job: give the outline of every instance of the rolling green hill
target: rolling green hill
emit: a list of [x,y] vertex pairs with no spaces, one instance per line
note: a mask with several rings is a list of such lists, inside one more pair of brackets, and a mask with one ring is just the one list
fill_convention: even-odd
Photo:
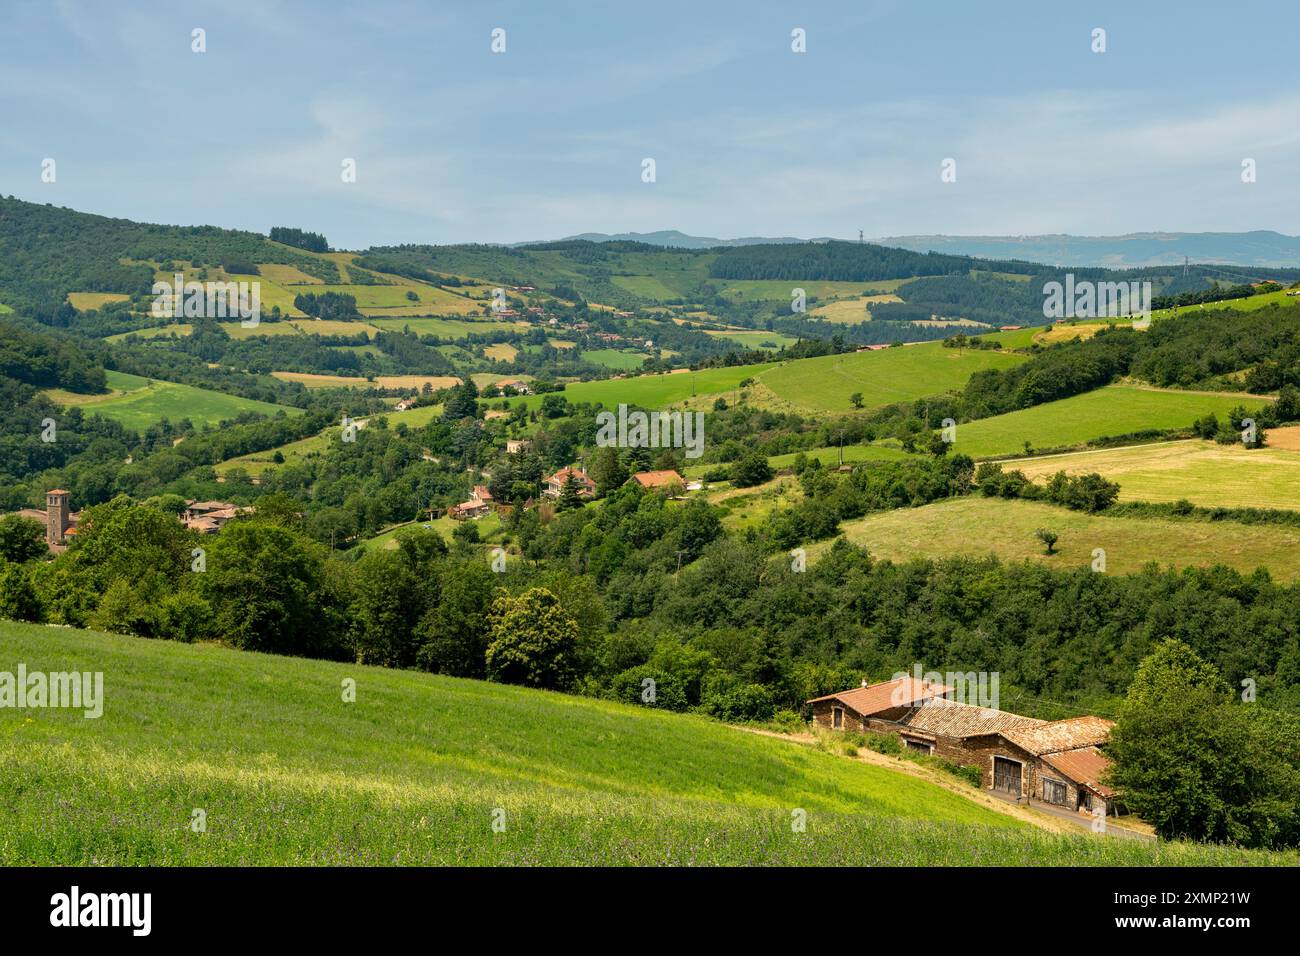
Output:
[[[1047,834],[920,778],[686,716],[588,699],[416,673],[280,657],[58,628],[0,623],[4,669],[103,672],[103,715],[89,720],[78,710],[0,710],[1,864],[207,864],[854,864],[1206,864],[1295,862],[1295,855]],[[345,678],[356,681],[355,703],[342,701]],[[793,832],[792,818],[806,812],[806,832]],[[206,830],[190,828],[200,810]]]
[[[724,393],[736,388],[740,382],[774,366],[769,364],[705,369],[695,372],[638,376],[627,378],[575,383],[565,388],[563,395],[571,402],[601,403],[612,408],[620,403],[636,404],[649,408],[664,408],[697,397]],[[544,396],[534,395],[526,397],[509,399],[512,407],[523,405],[530,408],[540,405]],[[500,405],[503,400],[498,399],[490,403]]]
[[850,395],[862,393],[865,408],[937,395],[963,386],[975,371],[1008,368],[1026,360],[1023,355],[988,350],[950,349],[935,343],[806,359],[785,363],[759,376],[760,382],[778,399],[802,410],[817,412],[851,412]]
[[108,370],[106,376],[110,392],[106,395],[81,394],[51,389],[45,394],[64,407],[78,406],[87,414],[98,414],[117,421],[131,430],[142,431],[165,417],[174,423],[186,418],[197,426],[230,420],[245,412],[273,415],[281,411],[291,415],[302,414],[302,409],[273,404],[183,384],[149,379],[141,376]]
[[[983,557],[993,554],[1005,561],[1034,560],[1059,570],[1090,566],[1096,547],[1105,550],[1108,574],[1136,573],[1150,561],[1177,567],[1227,565],[1245,574],[1266,566],[1277,580],[1291,582],[1300,577],[1300,532],[1293,528],[1246,525],[1235,523],[1085,514],[1041,502],[970,496],[936,502],[919,508],[881,512],[842,525],[843,535],[878,557],[900,562],[919,557],[938,558],[956,555]],[[1045,527],[1058,533],[1057,553],[1047,557],[1034,531]],[[824,551],[831,542],[822,542],[808,548],[810,555]]]
[[1233,407],[1258,408],[1269,400],[1261,396],[1169,390],[1121,385],[1111,385],[1071,397],[992,417],[958,425],[954,450],[977,458],[1023,452],[1026,441],[1036,449],[1061,448],[1108,436],[1118,436],[1151,430],[1186,429],[1196,420],[1211,412],[1223,419]]
[[1266,433],[1268,442],[1282,441],[1284,447],[1247,448],[1240,444],[1223,445],[1207,440],[1192,439],[1101,449],[1007,461],[1003,468],[1019,470],[1038,482],[1061,470],[1069,474],[1097,473],[1120,484],[1120,501],[1174,502],[1184,499],[1202,507],[1295,509],[1300,502],[1300,454],[1295,450],[1297,426]]

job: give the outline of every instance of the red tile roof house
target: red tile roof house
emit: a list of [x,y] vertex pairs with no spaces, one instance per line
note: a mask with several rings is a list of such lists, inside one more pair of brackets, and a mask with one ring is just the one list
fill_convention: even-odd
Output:
[[639,472],[631,476],[631,479],[647,490],[674,489],[678,492],[686,489],[685,479],[676,470],[658,470],[654,471]]
[[529,383],[518,380],[508,379],[497,382],[494,387],[503,394],[507,394],[511,392],[521,395],[532,395],[533,391]]
[[1101,780],[1110,762],[1097,746],[1107,741],[1113,722],[1092,715],[1050,722],[951,700],[952,687],[904,677],[810,700],[815,725],[830,730],[887,733],[898,736],[905,747],[980,769],[983,786],[1021,800],[1036,801],[1088,812],[1100,804],[1113,813],[1115,794]]
[[595,497],[596,489],[595,483],[583,470],[570,467],[564,467],[545,480],[545,486],[542,491],[543,496],[555,499],[559,498],[569,477],[573,477],[579,496],[583,498]]
[[448,514],[453,520],[477,519],[486,515],[491,511],[491,505],[474,498],[467,501],[453,506],[449,509]]

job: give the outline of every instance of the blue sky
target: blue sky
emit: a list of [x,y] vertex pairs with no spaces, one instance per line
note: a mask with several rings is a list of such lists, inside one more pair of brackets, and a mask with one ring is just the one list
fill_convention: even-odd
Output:
[[[405,242],[522,241],[579,233],[678,229],[700,235],[880,236],[923,233],[1000,234],[1274,229],[1300,232],[1300,65],[1295,2],[1062,3],[883,0],[813,3],[713,0],[633,2],[289,2],[165,3],[94,0],[0,0],[0,193],[141,220],[256,229],[288,224],[323,232],[339,248]],[[207,53],[191,53],[191,30],[206,29]],[[807,53],[791,53],[791,29],[806,30]],[[344,157],[357,160],[357,182],[339,181]],[[940,162],[956,159],[957,182],[940,182]],[[506,30],[506,53],[490,52],[492,29]],[[57,162],[57,182],[41,183],[41,161]],[[1106,53],[1091,52],[1091,32],[1106,29]],[[1257,183],[1241,183],[1241,162],[1257,163]],[[657,182],[640,180],[645,157],[656,161]]]

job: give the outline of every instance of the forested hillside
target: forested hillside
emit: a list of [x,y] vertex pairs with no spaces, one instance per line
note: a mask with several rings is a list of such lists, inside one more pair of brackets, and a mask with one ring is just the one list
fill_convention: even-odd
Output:
[[58,311],[70,291],[121,293],[130,296],[147,295],[155,273],[144,261],[192,263],[267,262],[290,264],[325,276],[330,270],[317,260],[300,256],[256,234],[208,226],[165,226],[97,216],[68,209],[0,197],[0,301],[14,308],[28,309],[47,317]]

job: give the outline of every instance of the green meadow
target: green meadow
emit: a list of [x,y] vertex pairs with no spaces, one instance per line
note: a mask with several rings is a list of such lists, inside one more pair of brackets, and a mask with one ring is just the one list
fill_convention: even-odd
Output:
[[[96,310],[109,303],[125,301],[131,298],[125,294],[111,293],[79,292],[68,293],[68,302],[78,311]],[[0,307],[0,311],[4,311],[3,307]]]
[[[360,547],[363,551],[390,550],[397,547],[397,538],[407,533],[436,533],[447,542],[451,542],[453,531],[461,522],[446,516],[431,520],[423,519],[397,525],[361,542]],[[504,531],[504,526],[498,513],[492,512],[479,519],[473,520],[473,524],[478,530],[482,544],[486,546],[499,543]]]
[[447,338],[459,338],[471,334],[480,334],[503,330],[516,331],[526,327],[526,323],[503,320],[481,319],[450,319],[408,316],[377,316],[368,318],[369,324],[386,331],[401,331],[408,328],[411,332],[422,335],[427,334]]
[[[972,496],[942,500],[922,507],[877,513],[842,525],[842,535],[878,557],[900,562],[914,558],[979,557],[994,555],[1005,561],[1037,560],[1057,570],[1091,566],[1094,548],[1105,550],[1107,573],[1134,573],[1150,562],[1177,567],[1227,565],[1247,574],[1260,567],[1267,567],[1277,581],[1294,581],[1300,573],[1300,529],[1229,522],[1092,515],[1040,502]],[[1059,534],[1055,555],[1047,556],[1034,532],[1043,527]],[[830,541],[809,546],[810,555],[826,550]]]
[[[240,468],[250,476],[257,476],[283,464],[297,464],[325,453],[341,434],[341,423],[326,428],[320,433],[273,448],[230,459],[215,465],[214,470],[220,477]],[[400,423],[412,428],[420,428],[437,419],[442,413],[443,405],[430,405],[413,408],[403,412],[391,411],[381,415],[391,428]],[[369,419],[359,419],[360,427],[367,427]],[[274,460],[277,453],[284,459],[281,463]]]
[[809,459],[815,459],[827,466],[837,466],[841,460],[847,464],[863,462],[898,461],[910,457],[907,453],[898,448],[881,445],[845,445],[842,449],[838,446],[833,446],[811,449],[804,452],[773,456],[768,459],[769,465],[775,469],[790,468],[800,453]]
[[798,339],[789,335],[761,330],[711,330],[705,329],[706,334],[716,338],[725,339],[750,349],[778,349],[796,344]]
[[1248,409],[1261,407],[1268,399],[1258,396],[1169,390],[1123,385],[1111,385],[1064,399],[1005,414],[958,425],[953,450],[976,458],[1022,453],[1026,442],[1036,449],[1061,448],[1081,444],[1093,439],[1152,430],[1188,429],[1194,421],[1211,412],[1224,419],[1232,408],[1241,405]]
[[814,412],[851,412],[850,395],[861,392],[865,409],[936,395],[962,387],[974,372],[983,370],[1009,368],[1024,361],[1026,356],[1000,351],[946,348],[936,342],[791,361],[763,373],[759,380],[779,400],[798,410]]
[[1273,292],[1241,298],[1153,311],[1151,319],[1156,320],[1193,313],[1204,313],[1222,309],[1229,309],[1235,311],[1254,311],[1273,305],[1288,305],[1297,302],[1297,297],[1288,295],[1286,289]]
[[[1005,349],[1018,349],[1030,347],[1034,340],[1047,327],[1041,326],[1028,326],[1020,329],[1005,331],[995,331],[983,333],[978,336],[973,336],[984,340],[996,342]],[[953,328],[953,334],[964,330],[958,328]]]
[[162,381],[110,370],[107,374],[109,395],[85,395],[52,389],[45,394],[64,407],[79,406],[87,414],[98,414],[119,422],[127,428],[140,431],[164,418],[176,422],[187,418],[196,425],[216,424],[250,411],[272,416],[282,411],[290,415],[302,414],[300,409],[263,402],[187,385]]
[[[669,374],[643,375],[626,378],[574,383],[568,385],[561,394],[571,402],[603,403],[607,407],[614,407],[621,403],[633,404],[652,409],[663,408],[686,401],[696,396],[706,396],[724,393],[737,388],[740,382],[775,367],[771,362],[755,365],[706,369],[698,371],[685,371]],[[522,404],[530,408],[540,405],[544,396],[535,395],[509,399],[512,407]],[[490,404],[499,404],[504,400],[496,399]]]
[[[438,676],[31,625],[0,623],[4,669],[102,672],[104,713],[96,720],[70,709],[0,710],[1,865],[793,865],[1131,865],[1296,864],[1295,855],[1047,833],[919,777],[689,716],[629,705]],[[343,699],[347,681],[355,681],[355,701]]]
[[627,371],[641,368],[645,361],[652,356],[644,352],[615,349],[594,349],[583,351],[582,357],[587,361],[616,370]]
[[722,293],[726,298],[739,301],[776,301],[791,302],[794,288],[802,288],[807,296],[823,302],[830,299],[893,293],[903,284],[912,280],[904,278],[858,282],[829,280],[716,280],[723,284]]
[[1250,507],[1293,510],[1300,506],[1300,452],[1286,448],[1249,449],[1240,444],[1222,445],[1211,441],[1189,439],[1007,461],[1004,468],[1022,470],[1028,477],[1041,481],[1058,471],[1075,474],[1096,472],[1120,484],[1120,501],[1172,502],[1184,499],[1202,507]]
[[611,277],[611,282],[616,286],[639,297],[655,300],[670,300],[678,298],[682,295],[681,291],[666,284],[659,277],[651,275],[620,275]]

